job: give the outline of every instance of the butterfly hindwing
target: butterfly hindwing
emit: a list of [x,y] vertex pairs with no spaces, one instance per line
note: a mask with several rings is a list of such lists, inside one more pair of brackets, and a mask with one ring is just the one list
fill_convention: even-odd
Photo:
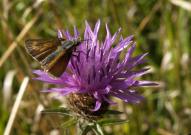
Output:
[[59,46],[58,45],[57,50],[56,50],[45,58],[41,63],[42,68],[47,72],[57,77],[58,76],[60,76],[65,70],[67,66],[69,61],[72,54],[72,51],[75,46],[72,44],[70,43],[73,43],[69,41],[65,41],[62,45],[63,46]]
[[65,71],[69,61],[72,54],[72,52],[68,52],[68,53],[63,52],[63,53],[55,58],[54,61],[48,64],[43,67],[45,71],[57,77],[59,76]]

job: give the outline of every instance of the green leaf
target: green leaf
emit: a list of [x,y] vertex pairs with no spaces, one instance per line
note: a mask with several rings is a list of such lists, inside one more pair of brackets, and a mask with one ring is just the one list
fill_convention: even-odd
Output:
[[119,111],[113,110],[107,110],[105,113],[105,115],[119,115],[124,113]]
[[92,124],[86,125],[86,127],[82,129],[81,128],[81,133],[78,135],[87,135],[88,132],[92,131],[96,134],[94,135],[104,135],[104,134],[100,125],[96,123],[95,122],[92,126]]
[[64,107],[60,108],[48,109],[43,110],[42,113],[45,114],[54,114],[68,116],[72,116],[70,112],[67,108],[62,108]]
[[73,119],[70,119],[62,124],[61,126],[65,129],[66,129],[76,124],[77,123],[77,119],[71,118]]
[[92,131],[92,127],[87,125],[86,127],[78,129],[78,135],[86,135],[91,129]]
[[100,120],[96,123],[100,123],[98,124],[102,126],[111,125],[115,125],[128,123],[128,120],[114,119],[102,119]]
[[104,135],[104,134],[100,125],[96,123],[96,130],[98,134],[99,135]]

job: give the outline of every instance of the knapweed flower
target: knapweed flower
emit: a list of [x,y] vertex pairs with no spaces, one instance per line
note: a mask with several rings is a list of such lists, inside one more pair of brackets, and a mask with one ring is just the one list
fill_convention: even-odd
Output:
[[[119,98],[125,102],[130,103],[138,103],[144,98],[140,95],[139,95],[135,89],[138,87],[155,85],[155,83],[148,81],[141,81],[137,78],[147,73],[148,68],[137,70],[137,66],[145,62],[144,58],[147,54],[147,53],[136,56],[132,56],[136,46],[133,40],[133,35],[125,38],[119,37],[120,29],[112,36],[106,23],[106,36],[104,41],[98,41],[98,33],[100,26],[100,21],[98,21],[95,26],[94,30],[92,30],[87,22],[84,34],[84,39],[74,52],[73,56],[71,58],[66,71],[58,78],[53,78],[43,71],[39,70],[33,72],[39,76],[35,79],[49,83],[58,85],[56,87],[45,91],[50,92],[56,92],[60,95],[70,95],[68,99],[70,104],[79,112],[81,111],[86,114],[92,112],[92,114],[111,104],[115,104],[110,98],[111,96]],[[69,40],[79,38],[79,34],[76,28],[74,28],[74,37],[67,31],[62,35],[60,31],[58,31],[58,37],[65,37]],[[87,111],[83,111],[84,108],[87,108]],[[121,56],[123,51],[124,57]]]

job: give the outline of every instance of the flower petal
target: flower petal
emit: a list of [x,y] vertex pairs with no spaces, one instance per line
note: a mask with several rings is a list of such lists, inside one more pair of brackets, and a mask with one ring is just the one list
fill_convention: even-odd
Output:
[[131,77],[132,78],[139,77],[145,74],[146,74],[149,69],[150,68],[144,68],[146,69],[142,69],[138,71],[134,71],[122,72],[116,75],[115,77],[116,79],[119,78],[130,78]]
[[74,37],[76,40],[79,36],[80,35],[78,29],[77,30],[76,26],[74,26]]
[[102,103],[98,100],[97,99],[94,109],[89,109],[92,111],[98,111],[100,108]]
[[100,26],[100,20],[98,20],[95,26],[94,30],[94,34],[97,38],[97,36]]
[[126,63],[128,67],[128,71],[129,70],[136,66],[145,62],[143,59],[144,59],[144,57],[149,53],[146,53],[139,55],[131,59],[131,64]]
[[63,73],[65,74],[63,75],[59,78],[54,78],[50,76],[45,72],[41,70],[35,70],[32,72],[38,75],[38,77],[34,78],[34,80],[38,80],[49,83],[56,84],[61,84],[65,83],[66,79],[67,77],[67,80],[69,76],[70,77],[67,73]]
[[126,48],[131,44],[129,43],[133,43],[132,38],[133,40],[133,36],[130,36],[120,42],[119,45],[118,43],[114,49],[115,52],[120,52]]
[[64,87],[66,88],[53,88],[45,90],[40,91],[43,92],[56,92],[62,95],[63,96],[68,94],[72,92],[75,92],[76,90],[76,88]]
[[113,97],[114,96],[121,99],[126,102],[131,103],[138,103],[145,98],[137,94],[130,94],[129,92],[129,94],[118,92],[112,92],[110,93]]
[[59,29],[58,28],[57,33],[58,38],[63,38],[63,31]]
[[90,26],[86,20],[85,24],[86,22],[86,29],[84,34],[84,38],[87,39],[92,39],[94,42],[94,37],[95,37],[93,32],[92,31]]
[[65,34],[65,37],[69,40],[73,39],[72,38],[72,37],[67,29],[64,34]]
[[150,81],[138,81],[132,86],[137,87],[138,85],[138,87],[142,86],[140,87],[147,86],[156,86],[160,85],[156,82]]
[[116,105],[118,103],[114,102],[108,98],[104,96],[103,95],[103,100],[110,104],[111,105]]

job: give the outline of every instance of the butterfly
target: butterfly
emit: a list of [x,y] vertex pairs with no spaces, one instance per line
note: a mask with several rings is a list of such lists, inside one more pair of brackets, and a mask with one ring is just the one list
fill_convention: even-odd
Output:
[[51,75],[55,77],[57,77],[61,76],[64,71],[65,71],[69,61],[71,57],[73,52],[77,46],[81,43],[81,40],[79,39],[67,40],[63,38],[56,38],[54,39],[29,39],[25,41],[25,48],[28,53],[29,54],[36,60],[40,63],[41,66],[44,71]]

